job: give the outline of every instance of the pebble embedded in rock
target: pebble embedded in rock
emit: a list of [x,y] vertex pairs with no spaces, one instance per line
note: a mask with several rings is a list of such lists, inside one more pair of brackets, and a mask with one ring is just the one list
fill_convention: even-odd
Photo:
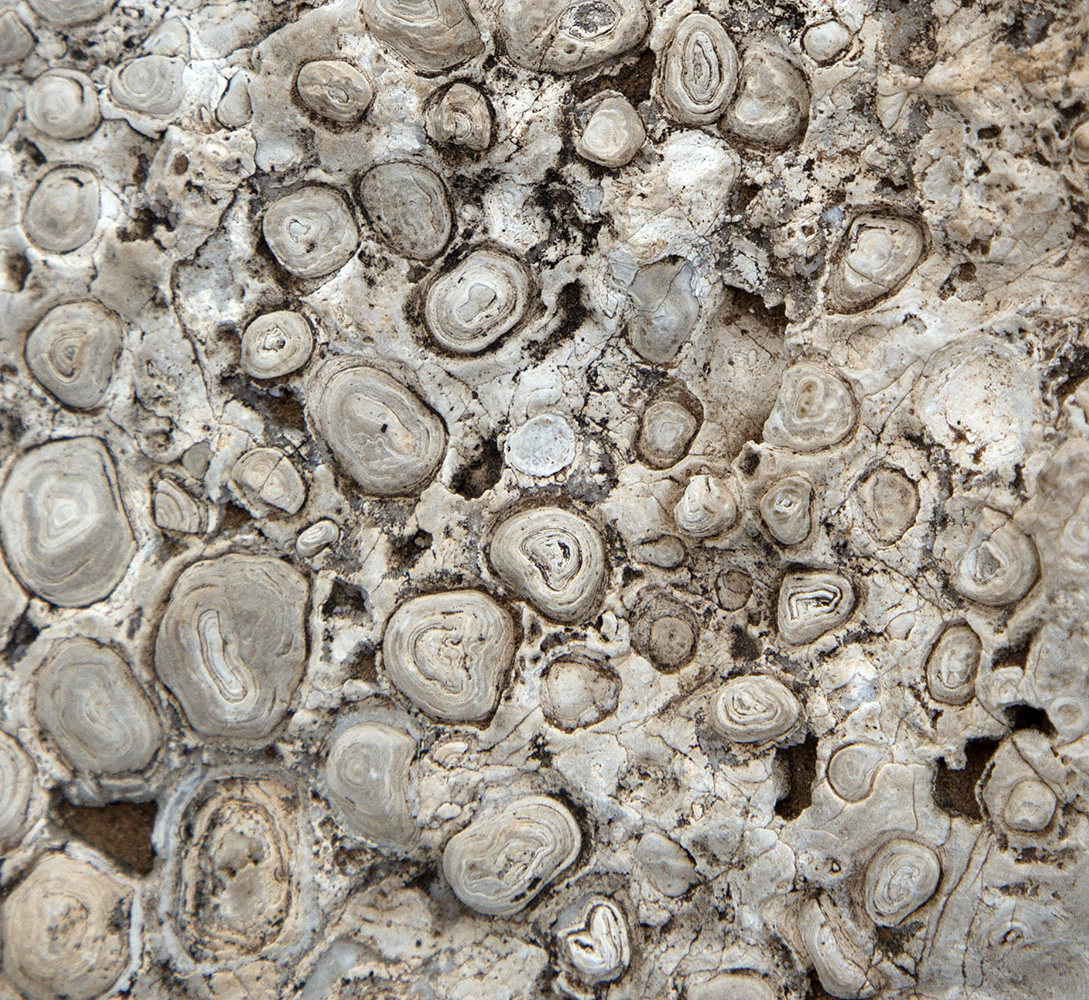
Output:
[[576,454],[576,436],[568,421],[559,414],[543,413],[529,419],[512,433],[506,442],[506,454],[508,463],[518,471],[530,476],[545,477],[557,474],[573,462]]
[[645,141],[646,133],[638,113],[622,95],[609,94],[596,100],[589,113],[575,150],[584,158],[599,165],[611,168],[622,167],[632,160]]

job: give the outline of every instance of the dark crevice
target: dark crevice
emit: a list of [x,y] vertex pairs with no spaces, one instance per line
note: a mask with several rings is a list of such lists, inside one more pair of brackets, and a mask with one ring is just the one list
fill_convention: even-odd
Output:
[[4,291],[15,293],[24,291],[31,267],[27,256],[23,253],[12,251],[4,251],[0,259],[3,263],[3,275],[0,281]]
[[362,646],[355,657],[349,664],[349,675],[351,679],[361,680],[370,683],[376,683],[378,679],[374,646],[368,643]]
[[731,628],[731,643],[730,650],[732,658],[739,662],[753,662],[759,659],[762,649],[756,639],[743,627],[736,625]]
[[589,79],[575,84],[573,90],[576,100],[580,102],[588,101],[604,90],[614,90],[622,94],[634,107],[650,99],[656,72],[656,57],[654,51],[646,50],[635,63],[621,68],[613,76],[595,76]]
[[560,318],[560,322],[557,328],[544,343],[554,339],[565,341],[570,339],[575,335],[585,322],[589,313],[583,302],[582,287],[576,280],[565,285],[557,295],[557,311]]
[[1022,49],[1032,47],[1044,39],[1055,19],[1055,15],[1037,0],[1025,0],[1016,11],[1013,21],[1005,31],[1005,39],[1012,47]]
[[966,763],[964,769],[956,770],[949,767],[944,758],[939,758],[934,780],[933,791],[935,803],[948,814],[976,821],[982,821],[982,812],[976,794],[977,786],[1001,741],[994,738],[982,737],[967,741],[965,748]]
[[1089,374],[1089,349],[1078,345],[1073,345],[1063,357],[1057,360],[1051,369],[1046,373],[1047,377],[1055,379],[1055,398],[1060,402],[1076,390]]
[[977,270],[974,264],[970,262],[963,262],[952,269],[939,290],[939,297],[944,301],[950,298],[961,290],[961,286],[969,284],[975,281],[977,277]]
[[996,650],[992,657],[990,670],[994,671],[1010,667],[1025,669],[1029,647],[1034,637],[1029,635],[1015,645],[1002,647]]
[[122,868],[139,875],[148,875],[153,869],[155,856],[152,840],[152,833],[157,813],[157,803],[114,802],[100,807],[75,806],[56,791],[53,798],[53,814],[59,824],[72,835],[118,863]]
[[225,534],[237,531],[246,526],[251,519],[248,511],[228,500],[224,507],[221,525],[221,530]]
[[802,744],[778,750],[776,756],[777,762],[781,763],[789,780],[789,791],[776,802],[775,814],[789,821],[796,818],[812,803],[812,788],[816,779],[818,739],[811,733]]
[[922,76],[937,62],[937,35],[938,21],[931,11],[929,0],[883,0],[879,5],[884,29],[883,42],[889,61],[913,71]]
[[759,325],[772,330],[779,336],[784,336],[788,325],[784,304],[768,307],[761,296],[731,285],[728,289],[731,299],[726,313],[730,318],[753,317]]
[[392,535],[389,539],[391,557],[405,569],[414,565],[419,559],[431,546],[433,542],[433,536],[428,531],[418,530],[410,535],[398,537]]
[[157,228],[162,227],[168,230],[174,229],[168,219],[158,215],[149,208],[145,207],[137,207],[130,211],[128,226],[118,227],[116,231],[117,239],[121,242],[146,241],[153,239]]
[[892,960],[900,955],[909,953],[911,942],[917,930],[917,926],[913,926],[910,921],[907,926],[894,928],[878,926],[875,933],[879,949]]
[[286,427],[305,432],[306,424],[303,407],[299,401],[292,393],[272,384],[268,388],[255,386],[251,380],[239,374],[223,374],[219,381],[232,396],[241,400],[277,427]]
[[329,595],[323,604],[321,610],[323,617],[327,618],[334,615],[348,615],[360,621],[366,617],[366,603],[358,587],[354,585],[341,580],[334,580]]
[[10,653],[6,658],[10,664],[17,662],[37,639],[41,631],[30,619],[25,611],[15,623],[7,649]]
[[834,998],[825,990],[821,984],[816,971],[811,971],[806,984],[807,988],[805,996],[805,1000],[834,1000]]
[[489,439],[482,442],[480,453],[468,464],[460,469],[455,475],[451,483],[452,489],[467,499],[477,499],[496,485],[501,477],[503,470],[503,458],[495,440]]
[[1006,718],[1012,730],[1017,731],[1034,730],[1048,737],[1054,736],[1056,732],[1046,711],[1042,709],[1023,704],[1014,704],[1007,709]]

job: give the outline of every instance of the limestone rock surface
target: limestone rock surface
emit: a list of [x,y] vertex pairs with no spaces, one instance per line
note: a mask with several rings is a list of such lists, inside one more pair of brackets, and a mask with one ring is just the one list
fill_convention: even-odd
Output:
[[0,1000],[1080,1000],[1089,989],[1089,0],[141,0],[0,0]]

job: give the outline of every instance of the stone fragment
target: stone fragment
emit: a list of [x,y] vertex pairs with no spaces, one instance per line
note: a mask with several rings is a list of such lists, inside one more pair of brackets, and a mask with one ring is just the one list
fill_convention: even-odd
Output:
[[500,523],[493,532],[489,555],[497,575],[522,598],[527,600],[546,616],[563,623],[580,623],[586,620],[597,607],[606,572],[604,547],[597,529],[580,516],[556,507],[536,507],[517,513]]
[[672,400],[662,400],[650,404],[644,413],[637,446],[642,457],[652,468],[667,468],[677,463],[686,453],[699,427],[699,421],[686,407]]
[[789,573],[780,585],[778,607],[778,624],[780,635],[786,642],[797,645],[811,642],[845,622],[854,609],[855,595],[851,582],[845,576],[829,572]]
[[576,151],[585,159],[604,167],[615,168],[628,164],[640,149],[646,137],[645,129],[638,113],[626,98],[616,92],[603,92],[595,97],[587,112],[588,116],[576,146]]
[[776,402],[764,425],[764,439],[767,443],[805,453],[826,449],[842,442],[854,428],[856,413],[855,403],[847,385],[836,375],[812,363],[802,362],[793,366],[784,374]]
[[27,120],[38,130],[51,138],[69,140],[86,138],[97,128],[101,119],[94,85],[86,75],[78,71],[58,69],[48,71],[35,79],[27,95],[26,112]]
[[27,237],[44,251],[60,255],[80,248],[90,240],[99,222],[101,209],[99,178],[89,167],[81,165],[55,167],[42,177],[28,199],[23,216],[23,227]]
[[114,590],[125,574],[136,549],[131,527],[123,505],[113,459],[99,438],[77,437],[49,442],[23,454],[12,467],[0,491],[0,533],[8,565],[26,588],[59,607],[83,607],[104,599]]
[[691,125],[707,125],[721,117],[737,88],[738,58],[733,42],[721,24],[709,15],[694,13],[688,15],[681,21],[665,54],[660,86],[663,99],[671,115],[679,121]]
[[14,10],[10,9],[0,12],[0,65],[9,65],[22,61],[35,49],[35,38]]
[[453,68],[476,56],[483,50],[480,32],[462,0],[433,0],[427,4],[414,0],[362,0],[361,13],[368,30],[381,42],[390,48],[415,69],[425,74],[436,74]]
[[666,898],[679,898],[700,881],[693,859],[683,847],[659,833],[652,831],[643,835],[637,843],[635,850],[636,857],[654,888]]
[[[581,846],[581,833],[569,810],[560,802],[546,796],[527,796],[514,801],[493,814],[480,817],[448,842],[443,853],[443,871],[454,892],[463,903],[478,912],[492,917],[509,917],[521,911],[553,880],[574,863]],[[521,863],[511,866],[507,854],[519,844],[523,844]]]
[[520,473],[537,477],[547,477],[559,473],[574,461],[576,454],[576,435],[570,424],[563,416],[553,413],[543,413],[532,417],[513,431],[506,441],[505,452],[508,463]]
[[804,135],[808,125],[811,99],[809,85],[804,74],[778,41],[758,40],[747,47],[742,57],[736,93],[722,120],[723,130],[740,141],[759,146],[780,148],[799,142]]
[[738,743],[762,744],[777,740],[792,730],[802,714],[801,706],[796,697],[783,684],[771,677],[760,675],[750,675],[734,678],[727,682],[713,698],[710,717],[713,728],[724,737]]
[[429,333],[440,347],[457,354],[475,354],[487,349],[519,325],[530,306],[531,282],[525,267],[511,255],[499,250],[481,249],[472,252],[451,270],[443,274],[429,287],[424,303],[424,317]]
[[359,183],[359,198],[367,218],[380,239],[396,252],[406,257],[427,261],[438,256],[446,246],[451,236],[453,221],[446,186],[440,177],[426,166],[406,161],[397,161],[372,167]]
[[230,479],[231,485],[246,499],[255,504],[268,505],[290,515],[297,513],[305,501],[305,487],[300,476],[291,463],[279,450],[271,448],[254,448],[242,455],[233,466]]
[[446,451],[446,431],[440,418],[407,386],[358,358],[341,356],[327,359],[311,373],[306,395],[306,409],[313,426],[346,471],[364,491],[380,496],[394,496],[417,492],[434,474]]
[[503,681],[512,664],[514,653],[514,625],[508,613],[488,595],[472,589],[416,597],[400,606],[388,622],[382,643],[384,668],[393,685],[426,714],[446,722],[477,722],[486,719],[494,711]]
[[122,340],[122,329],[117,317],[94,299],[56,305],[38,323],[27,337],[25,352],[28,368],[40,384],[67,406],[80,410],[94,409],[102,403],[114,374]]
[[427,133],[435,143],[461,147],[475,153],[483,152],[492,144],[494,127],[492,111],[484,95],[477,88],[462,82],[457,82],[435,96],[429,106],[426,119]]
[[592,986],[615,981],[621,977],[630,963],[631,951],[626,919],[622,910],[609,898],[592,897],[582,905],[577,915],[573,914],[557,932],[560,949],[565,961],[583,983]]
[[322,278],[339,270],[352,258],[358,243],[358,230],[344,197],[331,188],[313,185],[280,197],[269,206],[262,225],[265,241],[278,262],[290,273],[302,278]]
[[603,665],[579,659],[559,659],[551,664],[543,679],[542,692],[542,708],[550,722],[562,729],[570,731],[594,725],[615,712],[618,704],[621,685],[620,679]]
[[342,60],[315,60],[302,65],[296,78],[296,89],[300,99],[306,108],[319,118],[338,125],[356,124],[362,118],[373,98],[373,87],[371,81],[361,72],[349,63]]
[[594,67],[627,53],[641,42],[649,27],[649,15],[641,0],[546,0],[539,2],[524,0],[503,0],[499,10],[499,25],[508,58],[517,65],[542,72],[567,74]]
[[59,996],[79,1000],[92,1000],[107,993],[126,967],[130,956],[129,930],[134,894],[130,887],[87,862],[79,861],[58,853],[45,854],[0,907],[0,938],[2,942],[4,975],[29,1000],[56,1000]]
[[55,642],[35,680],[35,714],[40,726],[55,742],[71,765],[78,771],[111,775],[142,770],[158,752],[163,735],[161,724],[149,700],[120,656],[108,647],[88,639],[72,638]]
[[812,26],[805,33],[803,43],[806,53],[818,63],[825,64],[835,61],[845,50],[851,41],[851,34],[843,24],[835,20],[828,20]]
[[230,554],[196,563],[183,571],[172,588],[155,642],[155,670],[181,703],[190,724],[202,735],[246,741],[266,738],[280,722],[303,675],[307,643],[304,617],[308,595],[308,581],[286,563],[266,556]]
[[408,769],[417,751],[417,740],[403,729],[375,721],[361,721],[343,730],[330,745],[324,769],[326,784],[333,804],[353,832],[381,846],[402,849],[410,847],[417,836],[407,798]]
[[667,258],[640,268],[635,275],[629,290],[633,313],[627,328],[628,339],[639,355],[649,361],[664,365],[673,362],[693,332],[700,314],[700,304],[693,290],[694,271],[688,261]]

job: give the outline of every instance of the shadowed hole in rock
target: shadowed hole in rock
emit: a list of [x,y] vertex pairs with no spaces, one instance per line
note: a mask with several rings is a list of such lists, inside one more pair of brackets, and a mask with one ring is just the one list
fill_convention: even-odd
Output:
[[773,331],[779,336],[784,336],[788,325],[785,305],[768,306],[762,297],[747,290],[733,286],[728,286],[728,291],[731,297],[725,309],[726,317],[739,321],[747,317],[753,317],[758,324]]
[[756,451],[751,451],[746,453],[741,457],[739,462],[741,470],[746,476],[750,476],[754,475],[760,463],[760,454]]
[[389,542],[392,556],[401,563],[403,567],[408,568],[415,564],[423,554],[431,547],[433,537],[429,532],[418,530],[410,535],[398,537],[390,537]]
[[588,315],[588,311],[582,300],[582,290],[579,282],[575,281],[564,285],[557,296],[557,310],[562,320],[557,331],[561,337],[565,338],[575,333],[585,321]]
[[454,476],[451,485],[453,490],[468,499],[477,499],[497,484],[503,472],[503,458],[495,440],[489,439],[482,442],[480,453],[468,464],[462,467]]
[[1034,730],[1050,737],[1055,735],[1055,730],[1050,720],[1046,710],[1023,704],[1014,704],[1007,709],[1006,716],[1012,731]]
[[939,291],[939,297],[944,301],[960,291],[962,286],[975,282],[977,277],[977,270],[974,264],[970,262],[964,262],[953,268],[943,283]]
[[364,644],[349,665],[349,678],[356,679],[373,683],[377,681],[375,650],[371,644]]
[[322,605],[322,615],[325,617],[348,614],[363,617],[366,613],[366,603],[358,587],[341,580],[337,580],[333,582],[329,596]]
[[982,821],[982,813],[976,794],[976,788],[1000,742],[997,738],[981,737],[967,741],[965,748],[966,763],[963,769],[955,770],[949,767],[944,758],[938,758],[933,788],[935,804],[949,815],[962,817],[975,821]]
[[890,61],[922,74],[934,65],[937,59],[936,35],[938,23],[928,4],[919,3],[914,0],[882,0],[879,6],[884,29],[884,42]]
[[[650,99],[656,72],[656,54],[652,51],[648,51],[641,55],[637,62],[609,79],[609,87],[622,94],[635,106]],[[596,76],[586,81],[574,83],[573,90],[576,100],[580,102],[589,100],[602,90],[602,79]]]
[[1028,651],[1034,637],[1030,635],[1015,646],[1008,646],[997,649],[992,657],[991,666],[992,671],[1008,667],[1017,667],[1023,671],[1026,666]]
[[822,986],[816,971],[812,971],[809,976],[806,985],[806,989],[805,1000],[836,1000]]
[[1025,0],[1017,11],[1012,22],[1005,31],[1005,39],[1012,47],[1023,49],[1032,47],[1044,39],[1055,19],[1055,14],[1047,9],[1045,5],[1037,0]]
[[34,166],[39,167],[46,163],[47,158],[35,144],[27,139],[21,139],[12,147],[14,152],[25,154],[28,159],[32,162]]
[[731,639],[730,652],[735,661],[744,662],[753,662],[759,659],[762,650],[760,645],[754,637],[743,627],[734,625],[731,629]]
[[787,820],[794,820],[812,803],[812,787],[816,778],[818,738],[811,734],[800,745],[778,750],[776,754],[777,761],[782,764],[786,775],[789,780],[789,790],[775,803],[775,814]]
[[1053,382],[1056,401],[1061,401],[1074,392],[1089,375],[1089,348],[1073,345],[1059,357],[1046,373],[1046,377]]
[[276,386],[265,388],[256,386],[248,376],[232,373],[221,377],[220,382],[233,396],[242,400],[259,413],[263,415],[276,427],[287,427],[299,431],[306,431],[306,422],[302,404],[293,394]]
[[0,251],[0,290],[11,293],[23,291],[30,273],[30,264],[25,254],[9,250]]
[[25,612],[17,621],[12,632],[8,647],[9,651],[9,663],[17,662],[37,639],[41,630],[32,622]]
[[71,834],[118,863],[122,868],[140,875],[150,874],[154,867],[155,854],[151,838],[158,806],[155,802],[138,803],[117,802],[98,807],[75,806],[58,792],[54,792],[52,811],[58,823]]
[[917,927],[912,925],[912,921],[908,920],[906,927],[894,928],[878,926],[875,931],[878,947],[887,955],[893,958],[899,955],[906,953]]
[[231,501],[227,501],[224,507],[221,530],[225,534],[239,530],[247,524],[251,519],[249,512]]
[[[524,345],[523,356],[534,362],[541,362],[557,344],[568,342],[584,324],[588,315],[588,309],[583,305],[581,286],[575,281],[564,286],[557,295],[557,323],[544,339],[531,341]],[[592,377],[592,367],[587,373],[588,378]]]

